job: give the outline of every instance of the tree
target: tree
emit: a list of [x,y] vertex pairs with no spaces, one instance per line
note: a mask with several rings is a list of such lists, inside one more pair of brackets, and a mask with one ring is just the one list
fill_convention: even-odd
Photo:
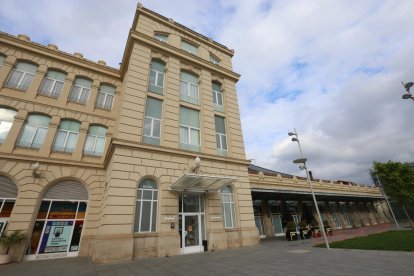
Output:
[[387,163],[383,163],[374,161],[373,164],[373,174],[377,176],[381,183],[386,194],[398,203],[402,208],[411,226],[413,226],[413,223],[409,214],[407,210],[407,206],[414,204],[414,168],[409,165],[409,163],[405,163],[389,161]]

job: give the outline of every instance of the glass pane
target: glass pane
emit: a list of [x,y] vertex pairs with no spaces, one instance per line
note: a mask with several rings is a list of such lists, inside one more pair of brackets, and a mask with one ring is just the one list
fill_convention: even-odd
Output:
[[230,205],[231,204],[227,203],[222,204],[224,205],[224,214],[225,220],[226,224],[225,222],[225,227],[229,227],[233,226],[231,224],[231,210]]
[[81,78],[76,78],[74,84],[80,86],[87,88],[91,88],[92,84],[93,83],[89,80]]
[[105,142],[105,138],[103,137],[98,137],[96,141],[95,149],[95,153],[101,155],[104,151]]
[[60,151],[64,150],[64,144],[66,137],[67,133],[68,132],[59,130],[56,137],[54,145],[54,150]]
[[58,71],[50,70],[49,70],[47,74],[47,77],[51,79],[61,81],[59,82],[64,82],[66,78],[66,74]]
[[73,152],[75,148],[77,140],[78,134],[79,133],[69,133],[69,136],[67,140],[65,151],[68,152]]
[[184,212],[199,212],[199,196],[197,195],[183,195],[183,206]]
[[200,245],[199,234],[198,216],[185,216],[185,246],[196,246]]
[[67,120],[62,120],[59,127],[60,130],[66,130],[70,131],[79,132],[80,128],[80,123],[75,121]]
[[199,128],[200,125],[199,120],[199,111],[183,107],[180,107],[180,124],[197,128]]
[[34,138],[32,147],[35,148],[40,148],[43,143],[47,133],[48,128],[43,128],[39,127],[37,130],[36,134]]
[[153,122],[154,123],[153,130],[153,137],[161,138],[160,137],[160,130],[161,124],[160,126],[161,121],[156,119],[154,119]]
[[11,122],[0,121],[0,143],[4,142],[7,137],[8,134],[10,130],[13,123]]
[[72,221],[47,221],[44,232],[41,244],[40,243],[39,254],[48,253],[67,252],[70,242],[70,237],[73,232],[74,222]]
[[156,85],[160,87],[163,87],[164,79],[164,74],[162,73],[158,73],[157,85],[156,83]]
[[56,97],[58,97],[60,94],[63,86],[63,82],[56,81],[52,91],[51,96]]
[[156,231],[157,215],[157,202],[153,202],[152,205],[153,205],[152,212],[152,220],[151,231],[154,232]]
[[215,116],[215,126],[216,132],[224,134],[226,133],[225,131],[224,118],[217,116]]
[[7,85],[8,86],[13,88],[18,86],[18,84],[24,73],[20,71],[14,70],[13,70],[8,80]]
[[62,201],[53,201],[52,204],[48,217],[48,219],[73,219],[75,218],[78,202]]
[[138,188],[149,189],[154,189],[156,190],[158,188],[156,182],[153,180],[151,179],[147,179],[143,181],[139,184]]
[[156,85],[156,78],[157,72],[153,70],[150,70],[149,84],[150,83],[152,85]]
[[49,209],[50,201],[42,201],[37,217],[37,219],[45,219],[47,215],[47,213]]
[[35,74],[37,69],[37,65],[32,64],[23,62],[18,62],[15,68],[22,71],[33,74]]
[[90,135],[88,135],[85,142],[84,151],[85,153],[89,154],[94,151],[94,145],[96,136]]
[[145,117],[144,122],[144,136],[151,136],[152,119],[148,117]]
[[76,221],[75,224],[71,241],[69,251],[73,252],[74,251],[78,251],[79,249],[79,247],[80,239],[83,227],[84,221]]
[[80,202],[79,205],[77,216],[76,218],[79,219],[84,219],[85,217],[86,210],[87,206],[87,203],[85,202]]
[[27,254],[36,254],[40,239],[43,229],[44,223],[46,222],[42,221],[36,221],[34,225],[27,252]]
[[48,78],[45,78],[43,81],[43,82],[39,90],[39,91],[43,92],[48,93],[50,92],[53,84],[53,80]]
[[38,126],[48,127],[49,123],[51,118],[46,116],[40,115],[30,115],[27,120],[27,123],[31,125]]
[[12,211],[15,203],[15,200],[6,200],[3,205],[0,215],[0,217],[5,218],[11,217],[10,216]]
[[143,200],[151,200],[152,198],[152,191],[144,190],[143,191]]
[[32,139],[37,128],[29,125],[25,125],[25,126],[21,135],[19,141],[18,145],[23,146],[30,147],[32,142]]
[[161,119],[162,105],[162,101],[148,97],[147,99],[146,110],[145,115],[149,117],[160,119]]
[[191,129],[191,143],[189,144],[196,145],[200,145],[200,131],[195,129]]
[[101,86],[100,84],[99,91],[100,92],[107,93],[112,95],[115,94],[115,87],[108,85],[102,84]]
[[141,232],[146,232],[150,231],[150,226],[151,208],[151,202],[149,201],[143,201],[142,204],[142,209],[141,228]]
[[222,146],[221,149],[226,150],[227,150],[227,148],[226,135],[221,135],[221,139],[222,137],[221,142],[222,142],[221,145]]
[[81,87],[77,86],[74,85],[72,88],[71,92],[69,96],[69,99],[73,101],[75,101],[79,98],[80,90],[81,92]]
[[25,90],[29,87],[32,81],[33,77],[33,75],[26,73],[23,77],[23,78],[20,85],[19,86],[20,89]]
[[134,228],[134,232],[140,232],[139,225],[140,221],[141,203],[142,203],[139,199],[136,203],[135,219]]
[[186,127],[180,127],[180,143],[188,144],[189,140],[188,142],[188,133],[189,129]]

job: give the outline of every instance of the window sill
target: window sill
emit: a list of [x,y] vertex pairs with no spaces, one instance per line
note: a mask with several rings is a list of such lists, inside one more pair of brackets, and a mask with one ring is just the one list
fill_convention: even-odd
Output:
[[10,89],[16,90],[22,92],[26,92],[28,88],[22,88],[11,86],[6,85],[3,87]]
[[31,150],[35,151],[39,151],[40,149],[40,147],[38,148],[30,146],[20,145],[16,145],[16,148],[21,149]]
[[235,232],[241,230],[239,228],[235,227],[233,228],[225,228],[225,232]]
[[150,237],[157,237],[158,235],[158,233],[156,232],[134,232],[133,235],[134,238]]

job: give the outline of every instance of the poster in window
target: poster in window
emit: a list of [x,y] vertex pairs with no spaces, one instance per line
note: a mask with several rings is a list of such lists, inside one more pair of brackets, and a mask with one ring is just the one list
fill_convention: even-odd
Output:
[[45,253],[49,253],[66,252],[69,245],[73,229],[73,221],[48,221],[44,231],[44,233],[41,245],[39,251],[40,254]]

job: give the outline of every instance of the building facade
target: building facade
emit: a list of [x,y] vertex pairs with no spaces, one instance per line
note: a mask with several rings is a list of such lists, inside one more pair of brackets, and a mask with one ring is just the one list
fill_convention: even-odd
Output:
[[[14,260],[29,260],[73,256],[90,256],[95,263],[103,263],[145,257],[158,257],[259,244],[259,236],[278,235],[284,220],[273,220],[273,216],[280,215],[273,206],[292,204],[298,197],[285,197],[275,191],[285,183],[290,194],[307,189],[302,180],[271,176],[247,168],[251,162],[246,160],[235,85],[240,76],[232,70],[232,50],[167,18],[138,5],[126,45],[122,63],[119,69],[108,67],[103,60],[96,62],[85,59],[81,53],[70,54],[60,51],[56,45],[50,44],[46,46],[31,42],[29,36],[0,34],[0,231],[21,230],[28,233],[29,241],[11,250]],[[349,187],[355,199],[374,203],[381,200],[377,188]],[[337,195],[350,192],[336,188],[337,197],[325,196],[325,202],[336,201],[339,209],[344,198]],[[309,198],[302,193],[299,207]],[[331,190],[325,184],[320,190]]]

